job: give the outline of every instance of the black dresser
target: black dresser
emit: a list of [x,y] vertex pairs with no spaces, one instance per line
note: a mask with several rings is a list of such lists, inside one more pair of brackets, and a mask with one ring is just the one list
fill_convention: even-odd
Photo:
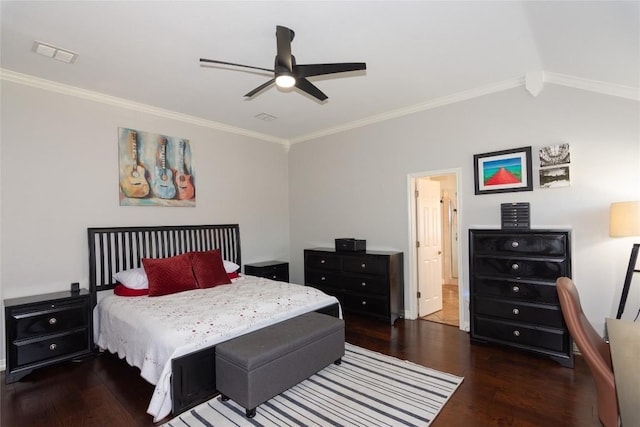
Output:
[[337,252],[333,249],[325,248],[304,249],[304,264],[305,284],[319,289],[338,298],[344,311],[360,314],[387,321],[393,324],[397,318],[403,316],[404,304],[403,253],[399,252],[374,251],[362,252]]
[[92,349],[92,341],[89,293],[84,289],[75,294],[68,291],[4,300],[5,309],[6,349],[7,366],[5,374],[5,382],[9,384],[17,381],[37,368],[89,355]]
[[571,275],[570,232],[566,230],[538,230],[518,231],[471,229],[469,233],[470,257],[470,291],[471,341],[497,343],[547,356],[567,367],[573,367],[572,339],[565,324],[559,303],[555,283],[558,277]]

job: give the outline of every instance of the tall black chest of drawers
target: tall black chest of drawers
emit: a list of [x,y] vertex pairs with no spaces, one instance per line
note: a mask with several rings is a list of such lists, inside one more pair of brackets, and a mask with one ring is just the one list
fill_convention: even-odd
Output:
[[469,233],[470,261],[470,290],[471,340],[477,342],[490,342],[518,348],[549,357],[567,367],[573,367],[572,340],[563,318],[555,286],[556,278],[563,276],[571,277],[570,232],[566,230],[537,230],[519,231],[471,229]]
[[403,252],[372,251],[362,252],[340,252],[327,248],[305,249],[304,258],[305,284],[320,289],[329,294],[337,297],[344,311],[355,313],[380,319],[393,323],[403,315],[404,305]]

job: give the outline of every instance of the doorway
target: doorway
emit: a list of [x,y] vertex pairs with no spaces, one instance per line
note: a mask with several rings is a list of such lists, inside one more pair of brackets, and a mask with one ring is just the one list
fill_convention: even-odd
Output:
[[415,281],[415,307],[417,318],[460,327],[459,259],[458,192],[458,171],[441,171],[440,172],[419,174],[411,177],[412,209],[411,221],[412,237],[411,247],[416,249],[412,255],[412,275]]

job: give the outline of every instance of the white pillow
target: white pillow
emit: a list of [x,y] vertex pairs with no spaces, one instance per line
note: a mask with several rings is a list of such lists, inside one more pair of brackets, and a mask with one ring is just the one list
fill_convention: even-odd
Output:
[[227,260],[223,260],[223,262],[226,273],[231,273],[239,270],[240,268],[240,266],[232,262]]
[[148,289],[148,280],[144,268],[135,268],[132,269],[121,271],[113,275],[113,279],[126,287],[130,289]]

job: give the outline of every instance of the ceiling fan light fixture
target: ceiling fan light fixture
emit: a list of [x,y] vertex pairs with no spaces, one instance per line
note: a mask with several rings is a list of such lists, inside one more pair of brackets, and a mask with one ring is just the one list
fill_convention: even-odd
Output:
[[278,87],[285,88],[290,88],[296,85],[296,81],[295,77],[291,74],[287,72],[279,74],[275,79],[275,82]]

